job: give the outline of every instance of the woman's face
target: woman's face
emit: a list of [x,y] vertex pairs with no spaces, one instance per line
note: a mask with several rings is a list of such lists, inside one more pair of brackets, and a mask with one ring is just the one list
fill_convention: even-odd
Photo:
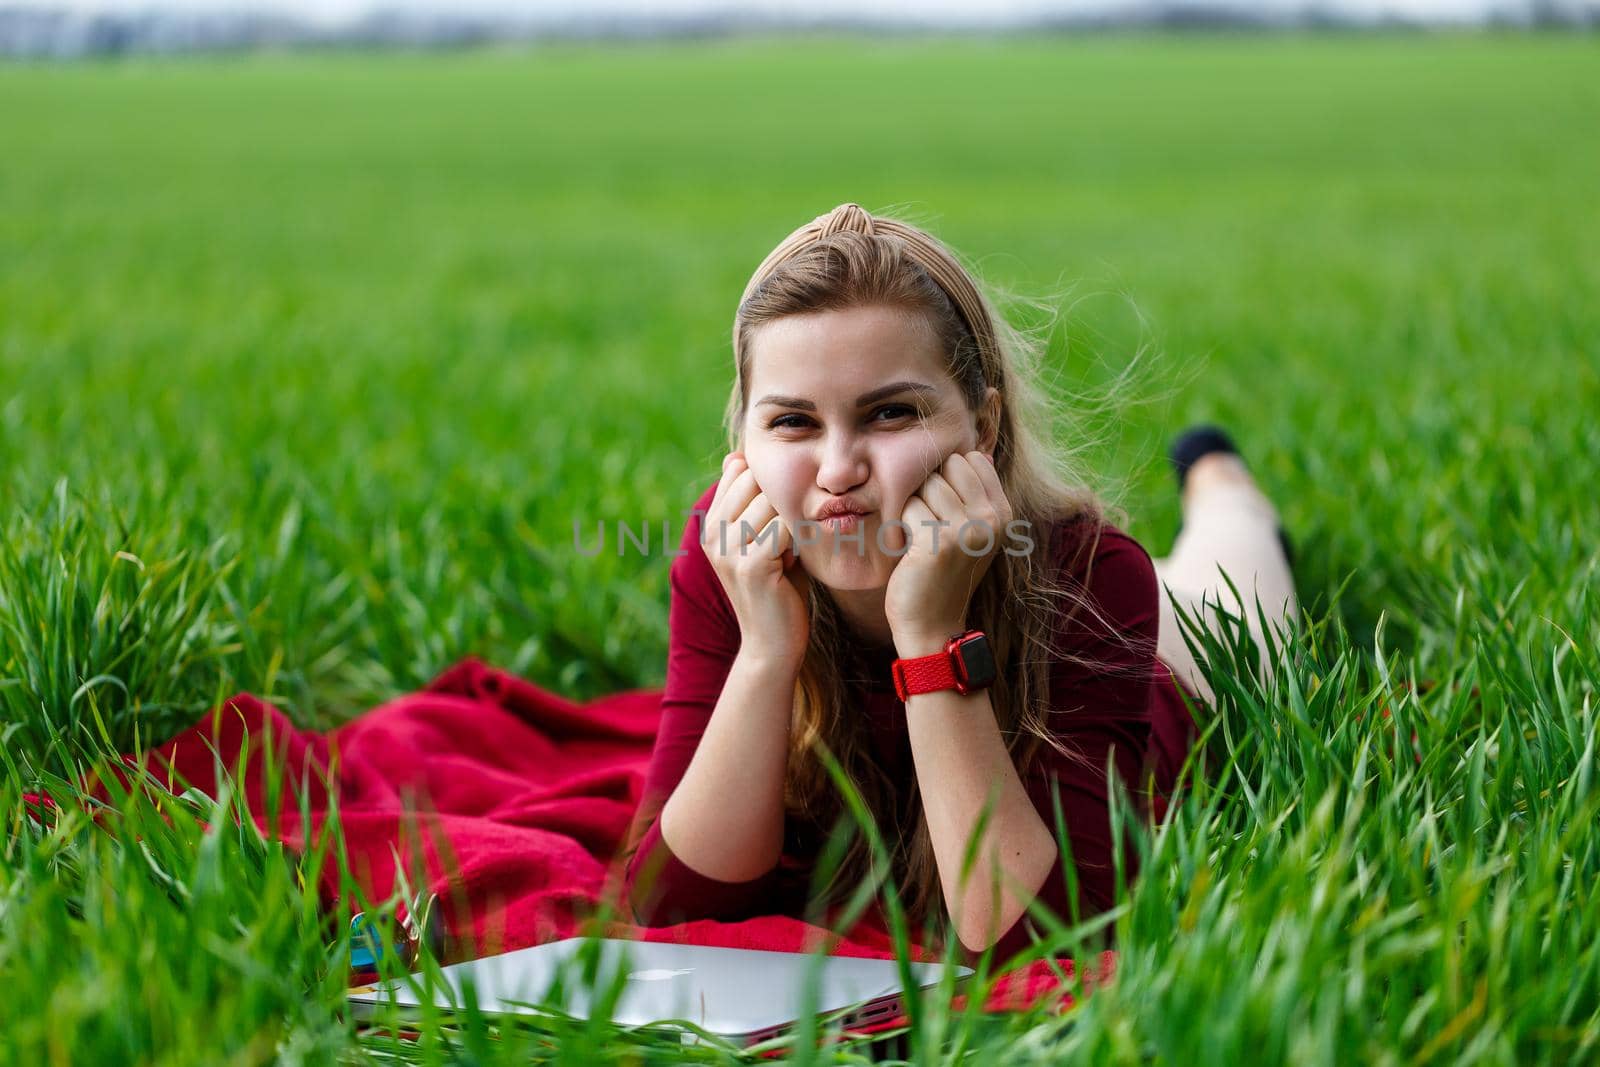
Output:
[[[810,577],[836,590],[867,590],[885,587],[905,542],[900,530],[884,522],[899,519],[907,501],[950,454],[980,449],[992,454],[992,430],[981,440],[977,418],[950,377],[932,327],[923,317],[892,308],[873,306],[787,316],[765,324],[753,333],[749,356],[748,402],[742,433],[742,450],[756,481],[796,539],[799,557]],[[842,499],[859,506],[868,514],[852,525],[820,522],[823,505]],[[998,393],[990,389],[990,411],[998,414]]]

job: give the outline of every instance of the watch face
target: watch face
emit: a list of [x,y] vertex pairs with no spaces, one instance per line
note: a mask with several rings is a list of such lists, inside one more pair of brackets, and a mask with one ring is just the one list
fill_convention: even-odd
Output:
[[960,643],[957,647],[956,665],[963,684],[969,688],[981,688],[992,684],[996,673],[993,655],[986,636],[981,634]]

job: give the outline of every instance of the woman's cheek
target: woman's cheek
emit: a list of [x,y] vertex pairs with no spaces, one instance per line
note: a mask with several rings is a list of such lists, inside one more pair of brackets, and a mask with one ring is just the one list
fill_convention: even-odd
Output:
[[937,463],[930,463],[927,457],[933,450],[919,446],[907,447],[890,450],[881,458],[879,467],[883,509],[882,513],[885,518],[898,518],[907,502],[927,478],[927,472],[937,468]]
[[771,453],[751,458],[751,464],[757,483],[782,518],[793,527],[803,517],[808,480],[805,461],[799,457]]

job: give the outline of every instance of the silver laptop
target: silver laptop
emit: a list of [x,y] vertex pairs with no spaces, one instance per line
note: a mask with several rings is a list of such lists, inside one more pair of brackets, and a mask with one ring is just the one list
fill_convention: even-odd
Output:
[[[819,1015],[833,1015],[846,1027],[885,1021],[900,1013],[904,991],[897,961],[625,940],[573,938],[443,967],[444,984],[434,987],[432,1002],[440,1009],[462,1010],[465,986],[471,982],[477,1007],[486,1014],[588,1016],[592,994],[603,996],[621,972],[622,991],[609,1017],[619,1025],[677,1030],[685,1042],[697,1037],[681,1021],[743,1045],[783,1033],[809,1009]],[[403,1015],[414,1015],[426,986],[422,974],[352,990],[348,998],[356,1018],[371,1018],[388,1004],[398,1005]],[[943,964],[911,963],[911,978],[918,990],[937,984],[946,972]],[[583,981],[580,951],[585,944],[598,968],[593,982]],[[971,968],[951,964],[957,984],[973,973]]]

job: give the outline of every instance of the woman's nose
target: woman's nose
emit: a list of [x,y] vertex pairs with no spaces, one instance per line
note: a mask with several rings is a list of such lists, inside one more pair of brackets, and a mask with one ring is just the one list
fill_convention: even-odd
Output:
[[842,495],[865,481],[867,476],[867,466],[864,447],[855,435],[836,434],[827,438],[821,446],[822,453],[818,460],[817,485],[833,495]]

